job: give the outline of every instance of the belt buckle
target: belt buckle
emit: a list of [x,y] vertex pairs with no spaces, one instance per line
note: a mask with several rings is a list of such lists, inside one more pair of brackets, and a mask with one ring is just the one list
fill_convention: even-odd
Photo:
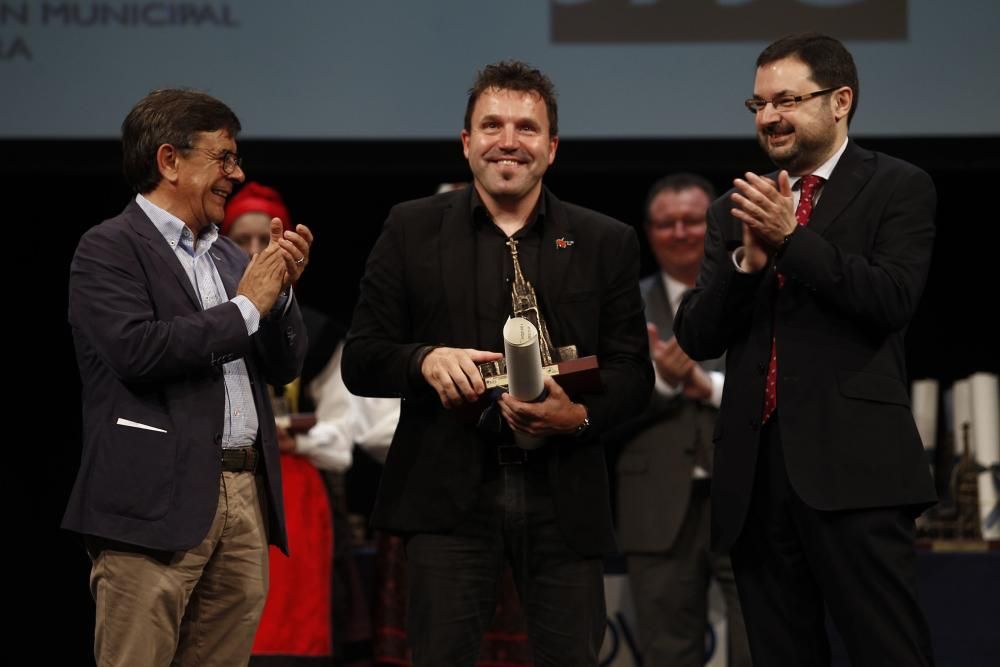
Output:
[[522,465],[528,461],[528,451],[519,447],[511,445],[502,445],[497,447],[497,455],[499,465]]

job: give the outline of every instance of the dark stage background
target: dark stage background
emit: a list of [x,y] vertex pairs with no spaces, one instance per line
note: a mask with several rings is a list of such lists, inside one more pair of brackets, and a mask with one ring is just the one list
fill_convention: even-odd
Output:
[[[8,478],[15,480],[7,501],[14,517],[6,543],[12,608],[34,636],[10,637],[11,646],[27,646],[41,661],[67,665],[92,664],[93,607],[87,586],[89,563],[78,538],[57,528],[80,458],[79,382],[66,316],[66,289],[69,263],[78,238],[87,228],[121,211],[130,195],[120,175],[120,149],[115,141],[0,141],[0,181],[3,185],[7,238],[6,360],[14,365],[6,375],[7,424]],[[240,141],[248,177],[278,188],[284,194],[294,221],[308,224],[316,235],[312,262],[299,288],[300,300],[347,321],[350,316],[364,262],[391,205],[432,193],[440,182],[466,180],[469,174],[456,141],[374,142]],[[979,370],[998,372],[996,312],[1000,248],[995,190],[1000,174],[1000,137],[861,140],[860,144],[910,161],[930,172],[938,188],[938,233],[928,286],[907,338],[908,363],[913,377],[935,377],[946,383]],[[743,170],[767,171],[768,163],[752,140],[565,140],[545,181],[560,198],[604,212],[640,228],[645,191],[656,178],[676,169],[704,173],[722,192]],[[642,274],[650,273],[655,266],[643,239]]]

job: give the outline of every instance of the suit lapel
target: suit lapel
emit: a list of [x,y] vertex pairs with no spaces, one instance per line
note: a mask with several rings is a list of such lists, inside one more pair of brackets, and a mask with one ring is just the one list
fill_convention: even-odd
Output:
[[221,233],[220,236],[209,250],[208,252],[219,274],[225,289],[228,299],[231,300],[236,296],[236,291],[241,275],[238,271],[238,263],[233,261],[223,244]]
[[[670,305],[668,293],[661,273],[657,273],[645,279],[650,282],[643,285],[643,296],[645,304],[645,316],[647,321],[657,326],[659,336],[661,340],[668,341],[675,337],[672,330],[673,324],[673,311]],[[706,371],[720,371],[724,369],[724,356],[719,358],[700,361],[699,365]]]
[[459,346],[474,347],[479,346],[475,324],[475,229],[469,215],[471,208],[471,186],[465,196],[455,198],[443,214],[440,243],[442,276],[454,339]]
[[195,293],[191,282],[172,249],[139,205],[133,200],[126,208],[125,213],[129,224],[133,231],[145,240],[153,255],[159,258],[182,287],[195,309],[201,310],[202,304]]
[[673,337],[672,332],[672,310],[669,303],[669,298],[664,285],[662,276],[659,272],[650,277],[651,283],[645,295],[646,299],[646,319],[657,327],[661,340],[668,340]]
[[852,140],[848,145],[832,173],[829,181],[823,188],[821,196],[815,207],[809,222],[809,227],[821,235],[827,228],[857,195],[873,175],[875,166],[874,154],[857,146]]
[[587,253],[593,249],[581,249],[575,243],[570,223],[564,207],[558,199],[543,187],[542,197],[546,197],[546,214],[547,220],[544,228],[539,256],[539,284],[537,288],[539,299],[548,319],[548,314],[552,312],[552,305],[558,301],[564,289],[566,277],[572,259],[581,252]]

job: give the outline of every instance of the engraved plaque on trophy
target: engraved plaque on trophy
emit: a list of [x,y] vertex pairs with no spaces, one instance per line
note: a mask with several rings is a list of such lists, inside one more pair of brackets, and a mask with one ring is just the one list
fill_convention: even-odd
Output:
[[[542,315],[534,288],[524,276],[518,258],[517,241],[512,238],[506,242],[511,251],[514,273],[511,295],[512,301],[512,318],[523,318],[532,323],[538,334],[538,347],[544,375],[553,376],[569,394],[600,390],[597,356],[591,355],[579,359],[576,346],[572,345],[557,348],[553,346],[547,325]],[[477,365],[488,389],[508,386],[506,359],[502,359]]]

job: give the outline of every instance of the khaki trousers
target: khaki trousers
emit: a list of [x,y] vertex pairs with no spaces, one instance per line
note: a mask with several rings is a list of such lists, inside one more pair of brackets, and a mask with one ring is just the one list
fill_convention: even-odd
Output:
[[100,539],[90,539],[87,546],[92,558],[91,589],[96,605],[95,657],[98,667],[177,666],[203,667],[245,665],[249,659],[252,643],[268,591],[268,543],[257,478],[249,472],[223,472],[220,479],[219,507],[208,533],[200,545],[185,552],[156,551]]

